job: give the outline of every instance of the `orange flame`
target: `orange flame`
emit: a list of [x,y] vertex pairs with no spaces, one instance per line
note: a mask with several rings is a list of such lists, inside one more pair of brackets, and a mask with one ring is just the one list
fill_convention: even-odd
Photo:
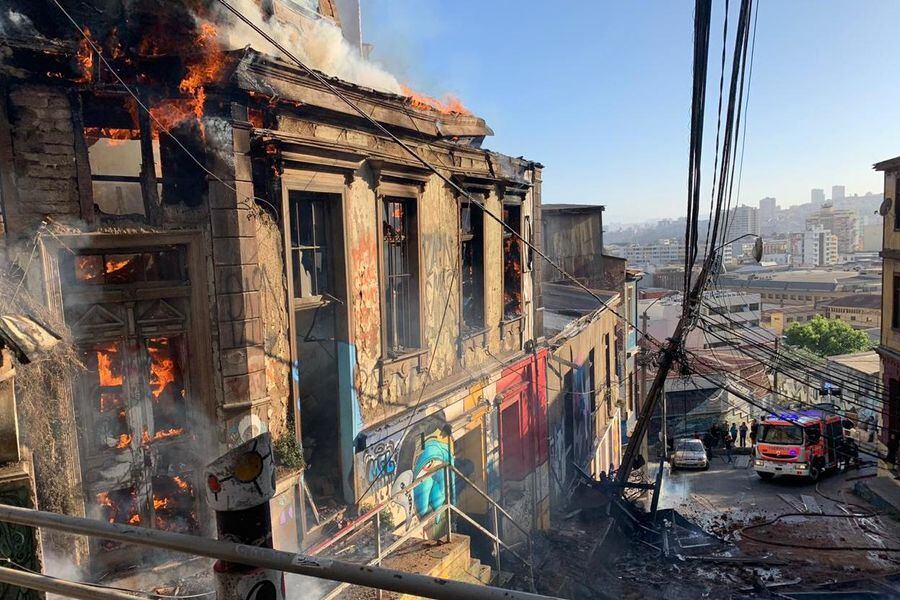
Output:
[[183,491],[189,491],[190,487],[189,483],[180,477],[178,476],[173,476],[173,479],[178,487]]
[[402,94],[407,97],[410,105],[414,108],[426,111],[434,111],[443,114],[470,115],[472,114],[457,97],[447,94],[443,101],[433,97],[418,93],[406,86],[401,85]]
[[142,445],[146,446],[156,441],[172,437],[176,437],[181,435],[185,432],[183,428],[172,428],[165,430],[157,431],[152,437],[146,428],[142,433]]
[[151,344],[147,347],[150,358],[150,380],[151,392],[154,398],[158,398],[168,384],[176,381],[176,370],[175,363],[171,356],[168,338],[155,338],[150,340]]
[[153,506],[155,510],[163,509],[168,508],[171,502],[170,498],[161,498],[154,495],[153,500]]
[[[216,40],[217,30],[211,23],[202,23],[192,50],[196,52],[196,59],[187,68],[186,74],[179,85],[179,91],[188,97],[184,99],[173,99],[165,100],[150,110],[152,116],[163,129],[168,130],[192,118],[200,121],[204,113],[206,94],[205,85],[219,75],[224,65],[221,55],[221,51]],[[144,41],[150,47],[155,47],[152,42]]]
[[84,27],[84,36],[80,41],[76,53],[76,58],[78,62],[81,75],[76,82],[79,83],[90,83],[93,78],[93,70],[94,62],[93,49],[89,41],[91,34],[89,27]]
[[95,350],[97,356],[99,384],[102,387],[114,387],[123,385],[123,376],[120,369],[114,369],[113,357],[118,355],[119,350],[118,346],[114,341],[96,346]]
[[135,513],[128,519],[127,523],[131,525],[139,525],[141,522],[141,517],[139,514]]
[[118,443],[116,445],[116,449],[123,449],[128,447],[131,445],[132,437],[130,434],[121,434],[118,439]]

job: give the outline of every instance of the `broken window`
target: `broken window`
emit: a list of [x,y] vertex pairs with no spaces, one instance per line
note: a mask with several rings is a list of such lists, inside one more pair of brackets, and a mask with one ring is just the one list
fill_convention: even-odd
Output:
[[522,244],[520,239],[521,229],[521,205],[520,201],[505,200],[503,204],[503,261],[504,277],[503,288],[504,310],[504,319],[508,320],[518,318],[523,314],[522,297]]
[[462,271],[461,275],[462,293],[462,327],[464,331],[472,331],[484,327],[484,316],[483,269],[484,265],[483,250],[483,212],[481,208],[470,202],[460,202],[460,227]]
[[328,242],[329,220],[329,207],[340,199],[334,194],[291,191],[289,195],[291,260],[294,298],[313,298],[325,295],[330,296],[332,291],[330,269],[331,256]]
[[62,259],[63,265],[63,279],[65,283],[78,285],[129,284],[152,282],[184,282],[187,278],[182,247],[172,247],[168,248],[129,252],[122,252],[65,254]]
[[[182,204],[194,208],[201,203],[207,189],[206,172],[196,161],[205,161],[204,133],[199,123],[191,120],[174,126],[166,133],[161,133],[132,98],[124,99],[118,96],[87,94],[83,99],[84,138],[88,151],[95,208],[103,215],[112,216],[153,217],[161,199],[164,204]],[[193,157],[187,155],[185,147]]]
[[394,355],[416,348],[419,342],[418,291],[418,247],[416,219],[416,204],[413,199],[396,197],[385,197],[383,204],[384,208],[383,223],[383,253],[385,280],[385,332],[387,350]]

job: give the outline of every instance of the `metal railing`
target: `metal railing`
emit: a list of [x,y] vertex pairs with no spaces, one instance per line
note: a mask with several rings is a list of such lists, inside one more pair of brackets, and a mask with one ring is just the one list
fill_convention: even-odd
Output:
[[[446,542],[452,541],[453,523],[451,515],[455,515],[470,524],[474,529],[488,538],[493,544],[494,563],[498,579],[501,571],[501,554],[504,550],[524,566],[528,573],[530,590],[534,592],[533,551],[531,534],[491,497],[452,465],[446,464],[421,475],[403,489],[394,492],[333,536],[306,549],[308,555],[318,555],[337,546],[342,541],[363,533],[370,524],[374,526],[375,536],[375,556],[365,562],[366,566],[380,566],[384,560],[409,540],[420,535],[428,528],[438,523],[441,516],[446,520]],[[439,472],[443,472],[446,493],[444,503],[384,547],[381,534],[382,512],[403,495],[412,494],[419,484],[435,476]],[[458,477],[487,502],[491,511],[493,532],[489,530],[454,504],[452,491],[456,486],[451,483],[451,476]],[[521,544],[507,544],[502,538],[501,516],[524,536],[529,559],[524,558],[514,548]],[[328,592],[321,600],[333,600],[348,588],[350,584],[341,583]],[[377,596],[381,599],[381,589]]]

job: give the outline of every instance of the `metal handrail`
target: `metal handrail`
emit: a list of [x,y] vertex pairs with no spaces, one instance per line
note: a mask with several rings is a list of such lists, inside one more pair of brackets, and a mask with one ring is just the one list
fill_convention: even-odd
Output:
[[527,536],[530,536],[529,532],[522,528],[509,513],[492,498],[483,491],[475,484],[464,475],[453,465],[447,465],[452,469],[454,473],[462,479],[481,495],[490,504],[496,507],[498,511],[502,514],[522,533]]
[[[306,550],[306,554],[315,555],[329,548],[342,539],[358,531],[360,527],[373,519],[397,497],[407,493],[411,488],[415,488],[418,484],[433,476],[437,469],[431,471],[427,471],[411,482],[408,487],[391,494],[384,500],[337,532],[335,535],[314,545]],[[444,469],[445,465],[438,468]]]

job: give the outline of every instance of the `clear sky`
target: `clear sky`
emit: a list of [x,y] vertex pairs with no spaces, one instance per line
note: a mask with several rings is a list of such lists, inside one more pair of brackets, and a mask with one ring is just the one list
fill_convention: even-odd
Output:
[[[693,2],[688,0],[649,0],[556,2],[531,0],[362,0],[363,40],[375,45],[373,56],[413,87],[436,96],[452,91],[496,131],[484,147],[544,163],[544,201],[607,205],[607,222],[630,222],[685,215],[685,203],[691,76]],[[760,198],[774,195],[782,206],[809,201],[809,188],[844,184],[848,194],[882,191],[882,179],[870,169],[873,162],[900,155],[900,34],[900,0],[760,0],[751,90],[741,202],[755,206]],[[718,12],[713,18],[708,114],[716,108],[724,1],[713,0]],[[706,131],[705,156],[711,160],[714,123]],[[702,176],[708,185],[712,174],[710,161]],[[736,18],[729,22],[732,35]]]

